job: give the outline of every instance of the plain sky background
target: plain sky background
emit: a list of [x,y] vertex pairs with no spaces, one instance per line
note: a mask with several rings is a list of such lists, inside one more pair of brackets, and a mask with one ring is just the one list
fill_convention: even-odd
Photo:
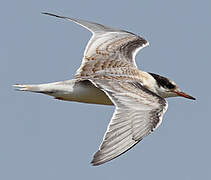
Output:
[[[210,62],[211,54],[211,0],[161,0],[157,1],[153,0],[120,1],[110,0],[103,1],[97,0],[90,1],[52,0],[9,0],[1,2],[0,13],[1,18],[0,27],[0,80],[1,84],[0,107],[0,180],[40,180],[99,179],[103,180],[112,179],[147,179],[188,180],[211,179],[211,136],[210,132],[211,122],[210,114],[211,108]],[[158,129],[125,154],[116,159],[98,167],[94,167],[89,164],[93,154],[97,150],[113,112],[114,107],[59,101],[45,95],[13,91],[12,84],[20,83],[44,83],[71,79],[80,64],[85,46],[91,35],[88,31],[73,23],[52,17],[39,14],[44,11],[72,17],[80,18],[127,30],[143,36],[150,42],[150,46],[142,50],[136,57],[137,65],[143,70],[156,73],[171,78],[186,92],[196,97],[196,101],[189,100],[182,98],[168,98],[169,108],[164,117],[163,122]]]

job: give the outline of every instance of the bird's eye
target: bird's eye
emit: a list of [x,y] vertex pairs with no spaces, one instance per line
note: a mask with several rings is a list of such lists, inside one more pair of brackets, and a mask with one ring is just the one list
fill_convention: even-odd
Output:
[[166,84],[166,86],[168,89],[172,89],[176,88],[176,86],[170,82]]
[[150,73],[148,74],[151,74],[154,78],[156,81],[158,86],[161,87],[168,89],[175,89],[176,88],[176,84],[167,78],[164,77],[153,73],[148,72]]
[[175,85],[168,79],[164,77],[160,76],[158,76],[156,80],[157,80],[158,85],[159,85],[167,89],[172,89],[176,88],[176,85]]

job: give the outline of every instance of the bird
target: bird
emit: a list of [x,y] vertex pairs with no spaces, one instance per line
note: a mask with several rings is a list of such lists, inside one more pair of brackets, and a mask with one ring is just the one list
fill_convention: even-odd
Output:
[[197,99],[181,91],[177,84],[170,79],[154,73],[139,70],[136,64],[135,59],[136,54],[143,48],[149,45],[149,42],[142,37],[133,33],[127,31],[80,19],[62,16],[46,12],[42,12],[42,14],[52,16],[74,22],[89,30],[93,34],[85,49],[81,65],[76,72],[74,78],[70,80],[41,84],[19,84],[13,85],[17,91],[27,91],[49,95],[57,99],[67,101],[73,101],[94,104],[111,105],[115,106],[115,110],[105,133],[101,144],[98,150],[94,155],[91,164],[95,166],[100,165],[113,159],[121,155],[130,149],[152,132],[161,124],[163,116],[167,109],[168,104],[165,98],[179,96],[193,100]]

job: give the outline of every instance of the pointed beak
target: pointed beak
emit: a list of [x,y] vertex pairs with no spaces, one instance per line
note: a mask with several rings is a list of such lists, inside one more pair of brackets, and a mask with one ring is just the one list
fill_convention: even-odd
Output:
[[182,97],[194,100],[195,100],[197,99],[181,91],[174,91],[177,95]]

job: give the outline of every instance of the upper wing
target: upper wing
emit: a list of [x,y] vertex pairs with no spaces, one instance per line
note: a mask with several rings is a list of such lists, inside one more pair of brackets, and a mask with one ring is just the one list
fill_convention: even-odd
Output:
[[148,42],[143,38],[132,33],[123,30],[119,30],[96,23],[83,20],[70,18],[49,13],[42,13],[44,14],[54,16],[60,18],[66,19],[74,22],[84,27],[93,33],[93,35],[89,41],[86,47],[82,63],[80,67],[77,71],[75,77],[85,77],[93,75],[99,71],[102,73],[103,70],[111,68],[118,68],[128,66],[136,66],[135,60],[135,56],[139,50],[148,45]]
[[91,163],[94,165],[99,165],[108,161],[120,155],[128,150],[140,141],[143,137],[147,135],[155,129],[161,123],[163,115],[167,108],[167,103],[164,99],[145,88],[141,84],[137,82],[124,82],[104,80],[91,80],[95,85],[103,90],[109,97],[115,106],[116,108],[112,118],[109,124],[101,145],[98,150],[95,154],[93,159]]

